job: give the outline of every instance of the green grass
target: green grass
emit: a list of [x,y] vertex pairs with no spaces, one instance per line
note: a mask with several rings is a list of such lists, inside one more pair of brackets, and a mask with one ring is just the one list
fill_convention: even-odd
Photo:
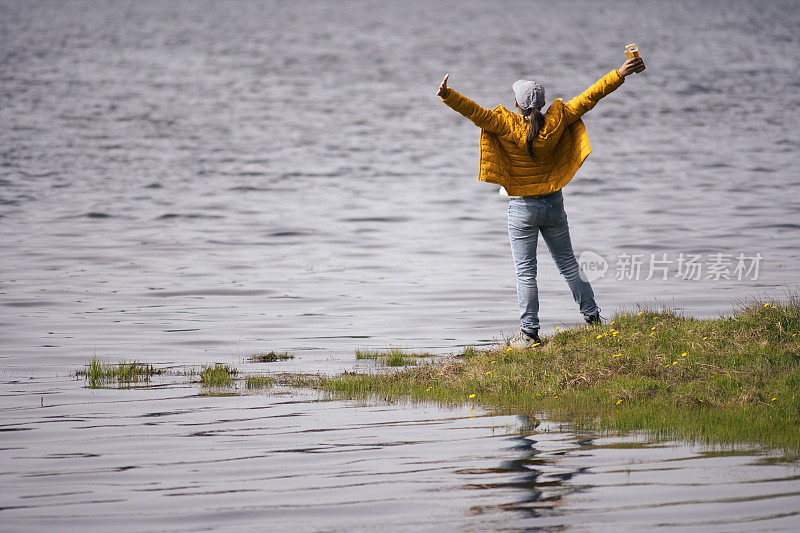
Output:
[[461,355],[463,357],[468,358],[477,355],[478,351],[472,346],[466,346]]
[[357,360],[370,359],[377,360],[388,366],[395,367],[417,365],[418,359],[423,358],[434,357],[434,354],[426,353],[414,353],[413,357],[406,354],[399,348],[392,348],[388,352],[374,351],[370,351],[357,349],[355,353]]
[[162,370],[158,369],[152,365],[135,361],[127,362],[123,360],[117,363],[112,363],[103,361],[94,355],[85,367],[75,372],[75,376],[82,376],[87,381],[90,388],[122,387],[128,387],[134,384],[149,382],[153,375],[162,373]]
[[248,375],[245,380],[247,389],[256,389],[267,388],[271,387],[275,385],[276,381],[273,377],[269,376],[261,375]]
[[384,358],[388,355],[386,353],[377,351],[370,351],[358,349],[355,352],[356,358],[357,360],[370,359],[379,359]]
[[256,362],[274,362],[287,360],[294,359],[294,355],[287,353],[289,352],[277,353],[273,351],[265,354],[257,354],[250,357],[251,361]]
[[292,387],[303,388],[318,388],[320,384],[320,378],[319,374],[286,373],[277,375],[274,378],[276,384]]
[[200,383],[205,386],[218,388],[231,386],[234,382],[235,378],[239,371],[224,364],[215,363],[217,364],[204,366],[200,372]]
[[398,350],[393,350],[386,358],[386,365],[394,367],[398,367],[405,366],[414,365],[417,363],[417,359],[412,357],[407,356]]
[[472,401],[507,412],[543,413],[550,418],[588,428],[615,431],[647,430],[658,436],[721,443],[755,443],[800,453],[800,298],[794,294],[785,302],[748,302],[734,316],[708,320],[688,318],[663,309],[620,312],[602,326],[585,326],[559,331],[545,339],[539,348],[517,351],[500,348],[489,350],[465,349],[463,355],[387,373],[369,374],[349,373],[319,379],[319,387],[344,395],[393,399],[405,397],[455,404]]

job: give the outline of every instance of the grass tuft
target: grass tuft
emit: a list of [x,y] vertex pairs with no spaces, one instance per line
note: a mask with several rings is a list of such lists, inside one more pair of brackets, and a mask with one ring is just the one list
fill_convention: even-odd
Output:
[[152,365],[135,361],[127,362],[123,360],[117,363],[104,362],[100,358],[93,356],[85,367],[76,371],[75,376],[83,376],[88,383],[88,388],[124,387],[128,387],[136,383],[149,382],[153,375],[161,374],[162,370],[157,368]]
[[200,373],[200,383],[205,386],[210,387],[227,387],[233,384],[235,377],[238,373],[238,370],[222,364],[216,363],[217,364],[204,366]]
[[246,378],[246,389],[259,389],[272,387],[276,382],[275,378],[270,376],[262,375],[248,375]]
[[285,373],[284,373],[274,376],[275,383],[286,386],[301,388],[310,388],[317,389],[321,388],[321,376],[318,374]]
[[469,358],[473,357],[481,353],[472,346],[469,346],[465,347],[460,357]]
[[357,349],[355,352],[356,358],[357,360],[372,359],[378,359],[386,357],[387,354],[376,351],[372,351]]
[[251,361],[256,362],[272,362],[283,361],[287,360],[294,359],[294,355],[287,353],[289,352],[277,353],[273,351],[265,354],[257,354],[250,357]]
[[431,357],[432,354],[423,353],[417,354],[413,357],[406,356],[400,348],[394,348],[388,352],[370,351],[356,350],[356,359],[373,359],[382,361],[385,365],[395,367],[415,365],[418,358],[427,357]]
[[409,357],[400,351],[398,350],[392,350],[388,355],[386,359],[386,363],[388,366],[397,367],[415,365],[417,362],[417,358]]

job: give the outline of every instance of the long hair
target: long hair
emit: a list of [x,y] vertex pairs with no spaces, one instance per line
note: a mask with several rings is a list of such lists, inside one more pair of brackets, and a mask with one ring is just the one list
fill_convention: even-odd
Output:
[[535,159],[533,147],[533,142],[538,135],[545,122],[544,116],[538,108],[531,108],[531,113],[526,116],[527,122],[529,123],[529,127],[527,135],[527,149],[531,159]]

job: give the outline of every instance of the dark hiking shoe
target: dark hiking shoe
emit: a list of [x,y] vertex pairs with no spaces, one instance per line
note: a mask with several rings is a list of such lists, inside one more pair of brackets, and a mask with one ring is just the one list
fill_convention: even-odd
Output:
[[602,323],[601,318],[599,312],[589,315],[584,315],[584,320],[590,325],[598,325]]
[[524,349],[536,346],[542,343],[538,335],[538,329],[531,333],[521,329],[518,334],[511,338],[506,340],[505,346],[512,349]]

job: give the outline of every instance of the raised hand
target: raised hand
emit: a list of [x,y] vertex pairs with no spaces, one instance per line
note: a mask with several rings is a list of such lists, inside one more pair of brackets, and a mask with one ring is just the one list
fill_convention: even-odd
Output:
[[623,77],[628,75],[632,73],[638,73],[644,70],[645,66],[641,58],[630,58],[618,69],[620,73]]
[[444,76],[444,77],[440,85],[438,90],[437,95],[443,98],[447,96],[449,92],[449,88],[447,86],[447,82],[449,77],[449,73]]

